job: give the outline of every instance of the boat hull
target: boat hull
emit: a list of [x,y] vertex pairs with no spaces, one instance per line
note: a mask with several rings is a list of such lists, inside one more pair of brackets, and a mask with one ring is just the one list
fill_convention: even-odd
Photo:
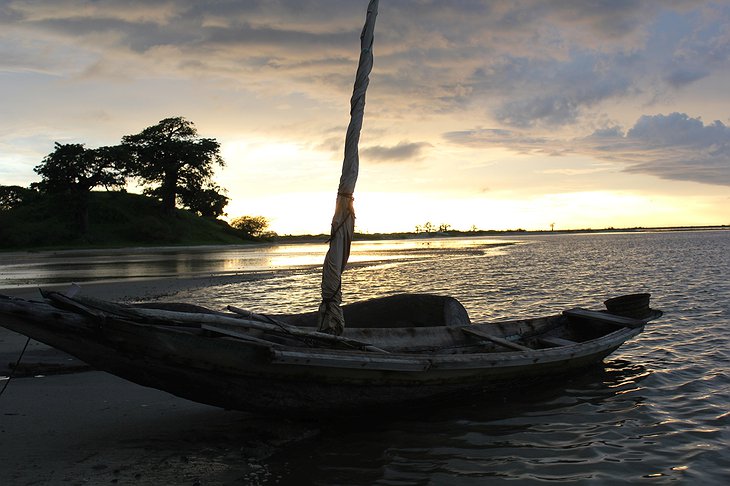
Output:
[[[64,351],[100,370],[106,371],[138,384],[163,390],[183,398],[228,409],[301,415],[352,411],[410,403],[427,404],[458,393],[526,386],[546,377],[560,377],[599,363],[625,341],[641,332],[643,328],[616,328],[593,339],[571,345],[535,350],[518,350],[487,348],[485,352],[397,351],[382,353],[354,350],[267,345],[185,327],[153,325],[114,318],[100,319],[61,309],[45,303],[6,299],[0,301],[0,325]],[[375,339],[381,334],[397,341],[399,337],[423,334],[428,343],[459,335],[461,326],[436,328],[347,331],[353,336]],[[550,328],[553,334],[569,321],[564,315],[502,325],[468,325],[469,329],[499,329],[504,336],[516,329]]]

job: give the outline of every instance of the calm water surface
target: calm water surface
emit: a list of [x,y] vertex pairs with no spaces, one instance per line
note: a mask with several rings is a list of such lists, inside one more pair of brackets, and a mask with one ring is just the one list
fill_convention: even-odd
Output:
[[[451,406],[346,423],[325,424],[318,435],[267,460],[258,484],[307,484],[470,485],[501,479],[522,483],[649,484],[730,484],[730,333],[730,231],[699,232],[551,235],[498,240],[516,244],[494,247],[495,240],[439,240],[356,244],[354,262],[343,278],[345,302],[399,292],[428,292],[450,294],[462,301],[474,321],[549,314],[577,305],[600,309],[604,298],[645,290],[653,294],[653,306],[666,312],[664,317],[649,324],[643,334],[621,347],[598,369],[524,393],[514,391],[455,400]],[[188,301],[215,308],[231,304],[262,312],[313,311],[319,300],[319,265],[325,248],[320,245],[219,250],[208,249],[117,255],[80,256],[75,268],[39,266],[30,270],[2,263],[2,278],[17,285],[44,272],[48,281],[79,280],[80,269],[89,280],[176,274],[228,274],[265,269],[260,278],[166,296],[166,300]],[[211,459],[237,469],[227,452]]]
[[[599,309],[604,298],[639,291],[652,292],[654,307],[664,310],[665,316],[647,326],[646,331],[607,359],[603,368],[530,392],[479,396],[436,411],[421,411],[363,422],[325,426],[317,437],[267,463],[273,481],[295,484],[298,478],[309,477],[313,484],[376,484],[399,485],[428,484],[482,484],[489,479],[517,480],[521,483],[557,482],[562,483],[730,484],[730,279],[730,232],[641,233],[542,236],[521,238],[513,245],[491,249],[478,240],[453,241],[422,258],[375,262],[350,269],[344,277],[345,300],[401,292],[435,292],[453,295],[463,302],[474,321],[553,313],[575,304]],[[273,279],[221,286],[212,291],[184,293],[171,300],[190,300],[214,307],[232,303],[263,311],[282,307],[292,311],[314,309],[318,301],[319,272],[313,270],[285,274]]]
[[[249,245],[238,246],[218,246],[145,248],[93,250],[71,250],[51,252],[0,252],[0,288],[35,287],[54,284],[94,282],[177,277],[234,276],[243,273],[263,273],[262,278],[279,271],[278,276],[298,270],[320,270],[327,248],[327,244]],[[486,249],[510,243],[509,240],[466,240],[460,239],[355,242],[349,263],[355,265],[396,260],[420,260],[447,255],[482,255]],[[286,305],[298,305],[293,302]]]

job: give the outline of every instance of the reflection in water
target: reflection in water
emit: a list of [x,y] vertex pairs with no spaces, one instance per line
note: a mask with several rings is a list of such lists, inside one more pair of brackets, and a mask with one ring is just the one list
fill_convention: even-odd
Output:
[[552,382],[531,389],[530,393],[508,390],[494,394],[454,397],[452,405],[418,410],[395,410],[387,417],[363,418],[350,422],[340,421],[323,425],[321,435],[273,460],[268,468],[281,473],[283,484],[293,484],[297,477],[310,477],[313,484],[471,484],[470,481],[492,477],[526,481],[579,481],[599,478],[603,463],[619,469],[622,463],[642,460],[637,451],[627,451],[626,438],[615,432],[631,420],[642,420],[644,398],[639,395],[623,396],[647,375],[645,368],[617,360],[562,382]]
[[[328,246],[324,244],[298,244],[294,245],[258,245],[211,247],[70,251],[31,253],[6,253],[0,266],[0,287],[32,286],[76,282],[209,275],[227,275],[249,272],[276,270],[288,270],[321,266]],[[445,252],[479,253],[492,246],[503,245],[508,242],[483,239],[447,239],[443,240],[413,240],[354,243],[350,260],[351,264],[421,258],[431,258]]]

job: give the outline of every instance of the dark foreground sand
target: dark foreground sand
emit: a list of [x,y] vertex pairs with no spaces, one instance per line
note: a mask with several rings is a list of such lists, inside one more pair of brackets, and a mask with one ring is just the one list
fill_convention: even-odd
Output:
[[[106,373],[90,370],[82,362],[32,340],[15,376],[0,399],[0,485],[110,484],[163,485],[276,484],[276,472],[269,469],[265,460],[288,446],[317,434],[315,425],[228,411],[184,400],[164,392],[131,383]],[[170,295],[181,289],[218,283],[219,278],[198,278],[83,285],[83,294],[111,300],[146,300],[161,295]],[[17,360],[27,338],[0,327],[0,376],[9,374],[9,365]],[[39,293],[34,289],[4,289],[0,294],[37,299]]]

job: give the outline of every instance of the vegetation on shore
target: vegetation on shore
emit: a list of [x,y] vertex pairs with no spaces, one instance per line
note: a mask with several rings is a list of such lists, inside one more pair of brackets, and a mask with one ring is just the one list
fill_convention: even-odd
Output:
[[[716,226],[653,227],[613,228],[595,229],[591,228],[581,229],[551,230],[529,230],[521,229],[491,230],[471,229],[467,231],[461,230],[455,230],[426,232],[422,231],[412,232],[377,233],[354,233],[353,241],[373,241],[403,239],[413,239],[473,237],[508,236],[547,235],[595,233],[657,232],[672,231],[730,230],[730,225],[719,225]],[[282,243],[301,243],[324,242],[330,236],[325,234],[315,235],[279,235],[271,240]]]
[[[228,222],[220,219],[229,200],[224,189],[215,184],[212,178],[215,166],[225,166],[216,139],[200,137],[193,123],[181,117],[170,117],[135,134],[122,137],[120,145],[87,149],[84,144],[55,144],[55,148],[33,169],[42,179],[26,187],[0,185],[0,250],[186,245],[239,244],[254,241],[307,242],[325,242],[328,235],[279,236],[268,230],[268,220],[262,216],[239,216]],[[415,232],[380,234],[355,233],[354,240],[375,240],[442,237],[462,237],[589,232],[700,229],[710,228],[645,228],[553,231],[531,232],[521,229],[503,231],[478,229],[474,226],[468,231],[453,230],[449,224],[436,225],[428,222],[415,226]],[[144,195],[130,194],[124,190],[131,179],[144,188]],[[106,192],[93,191],[102,186]]]
[[88,229],[82,233],[78,228],[75,208],[70,205],[64,196],[52,194],[36,194],[33,199],[10,209],[0,210],[0,249],[90,248],[177,245],[238,244],[251,243],[257,237],[233,227],[223,220],[200,216],[188,210],[176,209],[172,215],[163,210],[159,201],[152,197],[122,192],[93,191],[89,193],[88,216]]
[[[257,242],[305,243],[326,241],[328,235],[295,235],[279,236],[267,231],[268,222],[261,216],[236,218],[229,223],[220,219],[201,216],[190,210],[176,209],[173,215],[168,215],[157,198],[120,191],[93,191],[89,193],[89,208],[88,229],[82,233],[77,224],[76,211],[61,194],[44,194],[13,186],[3,186],[14,188],[13,194],[24,192],[22,202],[17,200],[9,205],[3,203],[4,199],[0,193],[0,250],[29,250],[71,248],[109,248],[114,247],[219,245],[242,244]],[[380,240],[443,237],[466,237],[605,232],[717,229],[730,229],[730,225],[715,227],[591,229],[553,231],[499,230],[481,230],[474,228],[468,231],[457,230],[385,233],[355,233],[354,240]]]
[[[228,223],[220,219],[229,200],[224,190],[212,181],[214,166],[225,166],[220,154],[220,144],[214,139],[200,137],[193,123],[181,117],[170,117],[136,134],[123,136],[119,145],[87,149],[84,144],[55,144],[54,149],[33,169],[42,179],[26,187],[0,185],[0,249],[33,249],[44,248],[224,244],[231,244],[273,237],[273,233],[267,231],[268,220],[261,216],[242,216]],[[131,179],[143,187],[145,196],[129,194],[124,190]],[[98,187],[104,187],[108,192],[93,192]]]

